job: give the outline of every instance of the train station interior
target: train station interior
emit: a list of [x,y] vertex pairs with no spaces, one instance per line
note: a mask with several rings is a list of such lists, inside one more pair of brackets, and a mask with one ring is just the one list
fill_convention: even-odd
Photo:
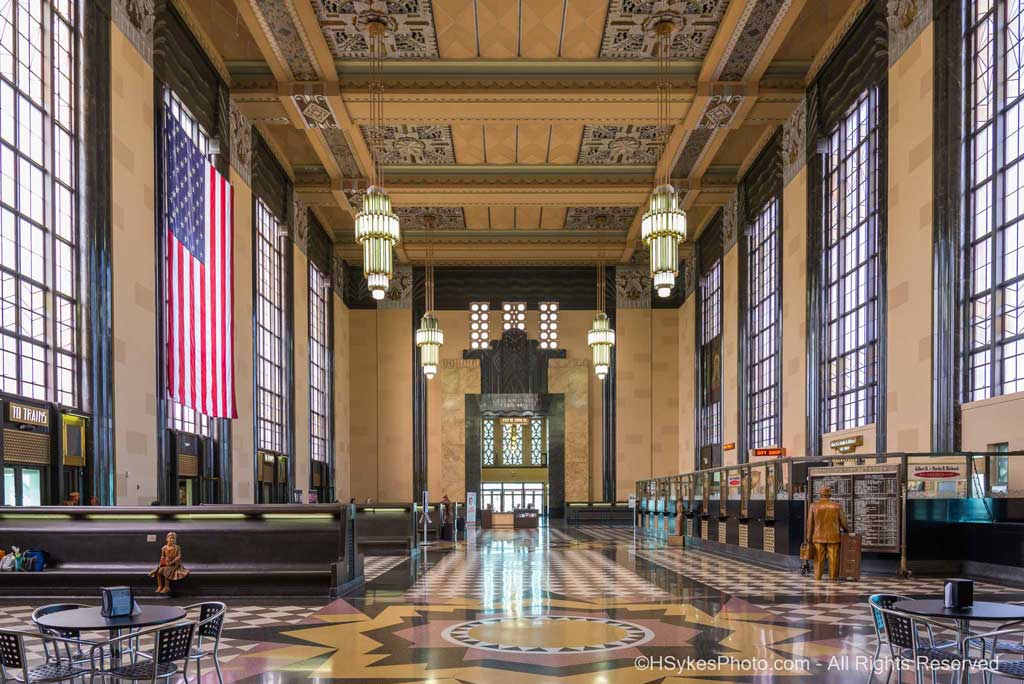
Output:
[[1019,0],[0,0],[0,673],[5,684],[137,681],[189,684],[411,683],[748,684],[1024,681],[1024,3]]

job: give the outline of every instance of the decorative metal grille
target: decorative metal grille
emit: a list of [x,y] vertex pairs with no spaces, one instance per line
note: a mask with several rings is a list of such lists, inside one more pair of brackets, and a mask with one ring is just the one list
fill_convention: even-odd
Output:
[[524,425],[521,423],[501,423],[502,447],[502,463],[506,466],[517,466],[523,464],[523,429]]
[[483,419],[483,444],[482,453],[484,466],[491,466],[495,465],[495,446],[494,423],[493,419]]
[[544,419],[540,418],[533,418],[531,421],[531,465],[538,466],[544,464],[545,450],[543,437],[544,431]]

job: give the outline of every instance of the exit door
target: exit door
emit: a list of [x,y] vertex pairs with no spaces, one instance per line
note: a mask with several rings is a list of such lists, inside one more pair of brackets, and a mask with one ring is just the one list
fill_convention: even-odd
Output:
[[43,489],[45,481],[42,468],[16,465],[16,466],[4,466],[4,505],[11,506],[41,506],[44,493]]

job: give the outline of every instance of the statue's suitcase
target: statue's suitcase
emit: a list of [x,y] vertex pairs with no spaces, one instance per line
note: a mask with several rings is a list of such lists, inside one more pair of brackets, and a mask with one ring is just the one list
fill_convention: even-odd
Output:
[[860,578],[861,560],[861,544],[862,542],[860,533],[844,533],[841,535],[840,550],[840,568],[839,575],[840,579],[851,579],[858,582]]

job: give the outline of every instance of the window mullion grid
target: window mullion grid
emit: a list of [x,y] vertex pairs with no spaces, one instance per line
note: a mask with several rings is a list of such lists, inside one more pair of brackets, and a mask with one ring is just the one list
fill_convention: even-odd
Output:
[[993,139],[992,144],[994,159],[993,199],[991,217],[989,258],[990,266],[988,286],[989,308],[989,361],[988,372],[989,396],[1002,395],[1002,346],[1000,338],[1000,313],[1001,307],[999,285],[1002,278],[1002,228],[1005,217],[1006,165],[1005,160],[1006,118],[1003,103],[1005,99],[1005,56],[1007,24],[1006,3],[1001,0],[995,0],[993,9],[992,54],[992,91],[991,106],[993,110]]
[[865,303],[866,309],[865,318],[867,326],[865,342],[866,365],[865,369],[866,385],[871,395],[865,403],[866,414],[864,419],[868,424],[876,422],[878,412],[879,394],[877,390],[878,376],[878,357],[877,342],[879,338],[880,313],[878,309],[879,288],[881,281],[878,263],[880,231],[877,201],[879,194],[879,171],[880,155],[878,135],[878,91],[872,88],[869,92],[867,152],[866,168],[870,176],[868,180],[867,214],[861,229],[866,231],[867,252],[865,256],[867,268],[866,299]]
[[[963,6],[965,31],[961,39],[966,47],[962,73],[967,95],[962,113],[966,141],[964,159],[965,176],[969,190],[965,198],[965,236],[968,247],[965,274],[965,299],[960,303],[965,309],[964,319],[968,322],[963,332],[965,362],[961,376],[963,384],[962,398],[969,401],[986,396],[985,387],[991,393],[991,347],[987,344],[977,346],[978,328],[991,323],[991,311],[986,312],[987,322],[977,323],[978,302],[986,297],[984,293],[977,294],[977,265],[980,246],[990,237],[994,227],[994,213],[997,202],[995,155],[995,125],[993,112],[979,125],[979,84],[983,79],[979,74],[982,51],[980,33],[981,27],[995,17],[993,8],[977,20],[975,0],[968,0]],[[987,231],[977,231],[979,212],[979,194],[985,183],[989,184],[985,194],[989,210],[989,226]],[[989,348],[989,364],[982,370],[987,379],[979,388],[975,369],[977,358],[982,357],[986,348]],[[992,140],[988,145],[989,154],[983,158],[979,154],[979,146],[986,137]],[[979,159],[986,161],[987,165],[982,174],[977,163]],[[994,31],[989,31],[989,39],[994,41]],[[994,68],[990,59],[987,68]]]
[[44,148],[47,152],[49,167],[44,188],[45,215],[48,225],[44,228],[43,251],[47,262],[45,271],[49,279],[48,287],[44,287],[44,309],[46,313],[45,338],[45,357],[47,361],[44,366],[47,399],[57,401],[56,369],[57,365],[56,338],[56,317],[57,309],[55,300],[56,280],[55,208],[56,160],[56,146],[54,133],[56,100],[54,91],[56,66],[54,56],[54,9],[51,2],[43,2],[43,75],[49,79],[43,85]]

